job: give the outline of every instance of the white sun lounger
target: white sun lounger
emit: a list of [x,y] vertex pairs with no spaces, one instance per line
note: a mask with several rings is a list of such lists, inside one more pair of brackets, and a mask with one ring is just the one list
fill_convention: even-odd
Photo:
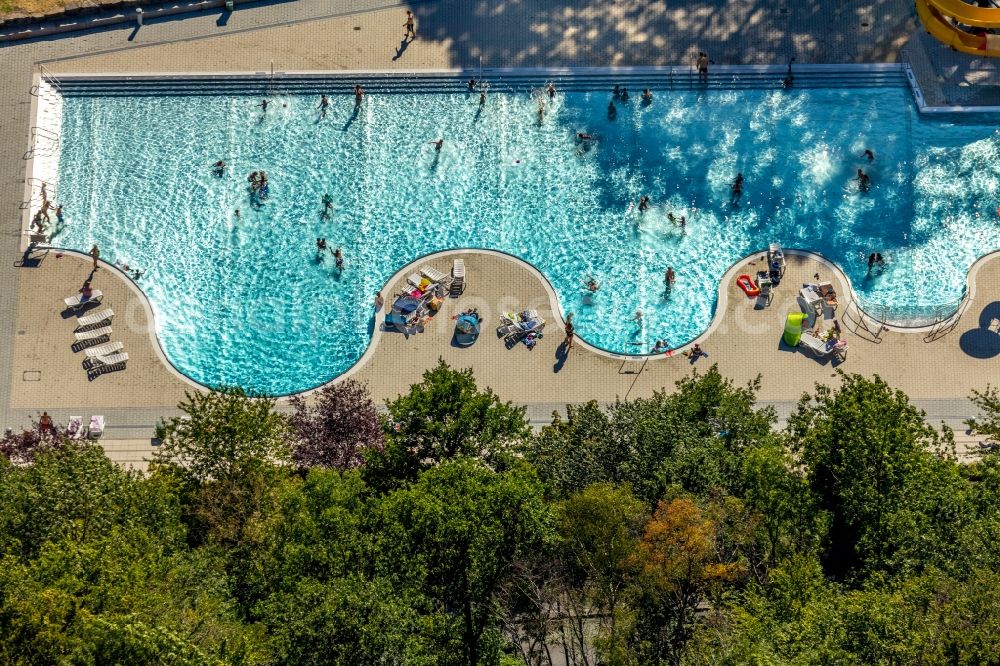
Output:
[[94,369],[102,367],[110,367],[126,363],[128,359],[128,353],[121,352],[91,359],[87,359],[90,361],[90,368]]
[[75,340],[78,342],[88,341],[111,335],[112,331],[112,326],[105,326],[103,327],[74,333]]
[[847,349],[846,344],[831,345],[827,342],[814,335],[808,331],[804,331],[800,339],[799,345],[808,349],[819,356],[824,357],[832,355],[842,358],[846,358]]
[[106,308],[80,318],[76,321],[78,329],[111,320],[114,315],[113,311],[109,308]]
[[103,296],[103,293],[99,290],[92,290],[92,294],[90,298],[83,299],[82,293],[64,299],[64,302],[67,307],[74,309],[78,309],[81,307],[90,303],[100,303]]
[[423,279],[418,273],[412,273],[407,278],[407,283],[413,287],[419,289],[421,283]]
[[94,415],[91,417],[88,435],[90,439],[99,439],[104,434],[105,424],[105,420],[103,415]]
[[420,268],[420,274],[434,283],[442,284],[443,283],[450,287],[450,278],[442,272],[428,265],[425,265]]
[[86,349],[84,351],[88,359],[98,358],[120,352],[124,347],[124,343],[120,341],[107,343]]

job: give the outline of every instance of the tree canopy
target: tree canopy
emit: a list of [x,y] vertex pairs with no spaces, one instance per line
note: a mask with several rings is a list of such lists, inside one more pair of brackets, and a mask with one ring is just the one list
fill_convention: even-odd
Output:
[[[906,396],[878,378],[844,374],[806,396],[781,428],[772,410],[756,406],[757,383],[736,387],[712,367],[646,399],[570,406],[566,416],[533,433],[520,409],[477,386],[471,373],[440,364],[381,412],[361,384],[334,384],[280,412],[275,401],[228,390],[189,394],[180,407],[184,416],[165,422],[161,452],[145,477],[116,467],[97,446],[34,429],[5,437],[0,452],[0,664],[390,664],[432,666],[756,664],[993,664],[1000,649],[1000,455],[988,446],[972,461],[958,462],[948,429],[934,427]],[[985,437],[995,437],[996,390],[988,387],[972,397],[983,414],[969,426]]]

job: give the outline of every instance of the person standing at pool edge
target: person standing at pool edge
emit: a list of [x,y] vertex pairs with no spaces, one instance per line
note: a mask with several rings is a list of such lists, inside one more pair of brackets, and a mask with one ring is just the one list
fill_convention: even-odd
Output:
[[708,83],[708,72],[709,60],[707,54],[704,52],[699,52],[696,64],[699,80],[704,83]]
[[572,348],[574,340],[574,326],[572,322],[573,314],[571,311],[566,317],[564,329],[565,333],[565,339],[564,344],[567,352]]
[[88,254],[91,256],[93,265],[93,270],[98,270],[98,260],[100,256],[100,251],[96,242],[92,247]]
[[407,10],[406,13],[406,20],[404,26],[405,27],[404,40],[408,39],[411,41],[415,40],[416,36],[415,27],[415,18],[411,11]]

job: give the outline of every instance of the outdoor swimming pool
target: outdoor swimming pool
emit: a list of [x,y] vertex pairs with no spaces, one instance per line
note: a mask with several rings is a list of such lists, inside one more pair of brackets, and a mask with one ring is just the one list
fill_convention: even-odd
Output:
[[[347,370],[368,346],[373,295],[396,270],[421,255],[447,248],[492,248],[522,257],[548,277],[584,340],[615,353],[646,353],[660,337],[676,347],[705,331],[713,316],[719,279],[736,260],[771,243],[820,252],[843,268],[866,301],[916,315],[959,298],[971,263],[1000,245],[997,211],[1000,176],[1000,138],[990,118],[963,122],[919,117],[907,88],[658,92],[649,107],[634,96],[611,122],[606,114],[610,91],[559,94],[540,126],[529,94],[492,94],[484,111],[477,114],[478,96],[463,93],[369,95],[356,117],[351,94],[333,95],[329,116],[318,120],[318,96],[275,98],[264,117],[252,96],[65,96],[57,198],[66,210],[66,225],[53,242],[85,251],[98,242],[103,258],[124,260],[147,271],[139,282],[156,311],[159,339],[172,364],[198,382],[282,394],[313,388]],[[270,177],[270,199],[260,210],[250,206],[246,176],[263,168]],[[315,238],[343,248],[347,268],[338,275],[332,257],[316,261]],[[729,186],[738,171],[745,175],[745,192],[739,206],[729,205]],[[602,284],[592,306],[582,304],[582,284],[591,275]],[[867,255],[878,250],[890,261],[885,271],[867,275]],[[872,176],[872,190],[859,194],[854,177],[859,166]],[[676,286],[666,298],[662,277],[668,264],[677,272]],[[334,213],[328,222],[320,218],[323,193],[333,195]],[[579,131],[599,138],[586,152],[575,139]],[[214,176],[210,165],[222,158],[230,166],[224,178]],[[629,207],[646,193],[652,208],[643,214]],[[684,232],[667,218],[670,213],[688,218]],[[631,320],[636,308],[645,312],[642,328]],[[861,156],[866,147],[876,154],[871,165]],[[445,138],[440,154],[427,142]]]

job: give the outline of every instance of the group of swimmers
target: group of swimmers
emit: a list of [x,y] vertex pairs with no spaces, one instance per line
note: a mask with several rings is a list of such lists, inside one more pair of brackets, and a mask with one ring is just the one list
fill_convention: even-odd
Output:
[[344,268],[344,260],[342,251],[340,247],[332,250],[329,250],[327,242],[326,238],[316,238],[316,244],[317,252],[316,256],[318,261],[322,261],[325,257],[325,254],[328,250],[334,257],[337,270],[342,272]]
[[42,201],[41,206],[34,216],[28,228],[36,227],[39,233],[44,232],[45,224],[52,222],[48,211],[52,210],[56,216],[58,226],[62,226],[64,220],[63,205],[56,205],[53,209],[53,204],[48,197],[47,184],[43,182],[40,190]]
[[[615,99],[623,103],[627,103],[630,99],[627,87],[621,86],[616,84],[612,91],[613,98],[609,103],[607,113],[609,120],[614,120],[617,115],[617,108],[615,104]],[[649,88],[645,88],[642,93],[641,97],[643,106],[647,106],[653,102],[653,95]]]

